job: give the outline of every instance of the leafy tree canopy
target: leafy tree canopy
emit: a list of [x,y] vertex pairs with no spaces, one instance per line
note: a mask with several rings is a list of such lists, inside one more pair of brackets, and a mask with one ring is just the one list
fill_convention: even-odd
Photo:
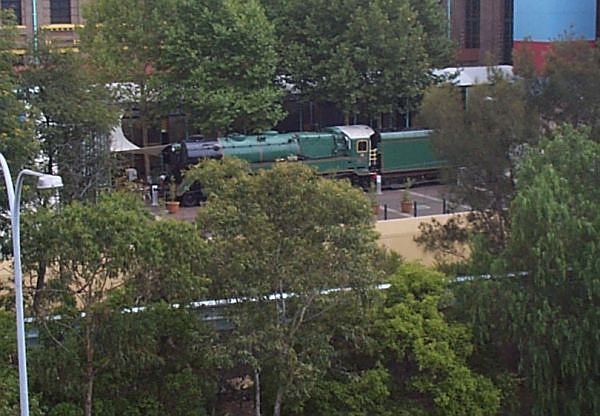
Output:
[[[283,163],[251,175],[237,175],[227,180],[227,186],[213,186],[217,191],[210,196],[208,202],[198,214],[197,221],[200,232],[210,240],[212,251],[209,268],[213,291],[223,296],[256,301],[243,303],[228,310],[236,324],[234,331],[238,354],[244,361],[265,374],[263,389],[267,403],[273,405],[273,415],[279,415],[285,402],[291,406],[302,404],[327,364],[330,353],[331,326],[344,310],[357,308],[360,293],[377,281],[378,274],[374,267],[374,260],[379,252],[367,199],[347,182],[324,179],[302,164]],[[351,292],[335,292],[324,294],[323,290],[350,287],[357,289]],[[275,293],[288,295],[277,300],[269,297]],[[221,162],[208,162],[228,165],[231,160],[226,158]],[[203,169],[202,164],[193,169]]]
[[355,415],[369,414],[384,415],[494,415],[500,404],[500,392],[489,380],[470,369],[468,361],[473,351],[473,347],[467,326],[453,322],[447,318],[445,311],[454,302],[447,288],[447,279],[441,274],[413,264],[407,264],[400,267],[389,279],[391,287],[383,292],[381,302],[375,301],[362,324],[347,332],[348,328],[335,334],[336,358],[331,368],[318,384],[316,392],[307,406],[308,414]]
[[[20,408],[19,397],[19,382],[17,364],[17,351],[15,315],[0,309],[0,416],[11,416],[19,413]],[[34,416],[42,415],[36,395],[30,395],[30,414]]]
[[[14,175],[25,166],[31,163],[37,151],[37,143],[34,138],[31,119],[25,104],[18,96],[19,82],[16,70],[17,59],[14,53],[16,36],[16,26],[14,26],[14,16],[3,8],[0,12],[0,151],[8,161],[10,168]],[[1,192],[0,200],[3,206],[7,206],[5,198],[6,192]],[[4,189],[4,182],[2,181],[1,189]]]
[[584,415],[597,413],[600,408],[598,385],[596,378],[598,367],[597,341],[599,320],[599,284],[598,242],[600,229],[600,195],[598,189],[600,145],[590,138],[589,130],[577,130],[566,126],[554,132],[550,139],[543,141],[539,149],[532,149],[523,161],[518,178],[518,191],[511,208],[513,218],[507,247],[495,261],[489,263],[497,279],[490,282],[473,282],[461,303],[470,312],[481,348],[501,363],[501,371],[515,374],[520,382],[517,386],[517,409],[511,414],[556,415]]
[[265,2],[277,12],[272,12],[279,40],[279,52],[282,60],[281,73],[287,81],[296,87],[306,99],[328,100],[338,104],[348,117],[355,114],[376,115],[381,112],[391,112],[411,109],[426,85],[430,84],[429,71],[432,66],[446,63],[452,47],[443,30],[445,19],[437,2],[429,1],[388,0],[365,2],[350,0],[323,1],[319,0],[300,1],[294,0],[285,2],[269,1]]
[[275,49],[275,41],[272,24],[268,21],[260,4],[256,1],[227,0],[222,2],[181,0],[174,14],[176,22],[167,29],[159,65],[171,104],[189,113],[192,123],[207,134],[232,130],[245,132],[270,128],[275,123],[282,118],[283,114],[280,103],[281,91],[275,84],[277,55]]
[[95,198],[98,190],[110,186],[110,174],[113,163],[110,154],[109,132],[118,119],[108,91],[86,65],[80,53],[59,51],[43,47],[38,51],[36,62],[26,68],[22,80],[27,100],[37,114],[36,132],[46,164],[44,171],[56,173],[62,176],[64,185],[61,191],[61,201],[67,201]]
[[[151,327],[162,323],[157,316],[149,314],[148,332],[142,331],[136,323],[121,317],[124,306],[143,305],[149,307],[161,301],[168,304],[193,301],[203,293],[207,283],[202,274],[202,261],[206,246],[192,224],[169,221],[155,221],[139,201],[129,196],[115,193],[102,195],[96,204],[76,202],[64,205],[58,213],[40,210],[35,218],[25,218],[23,235],[24,247],[24,270],[30,272],[33,280],[40,279],[40,270],[50,270],[45,285],[36,284],[37,313],[42,323],[44,342],[62,358],[57,362],[41,360],[40,389],[54,406],[81,403],[86,415],[108,398],[101,393],[98,400],[94,400],[94,387],[100,382],[99,388],[110,388],[103,384],[103,378],[119,377],[118,367],[111,367],[112,362],[126,361],[122,355],[132,353],[127,358],[133,368],[159,366],[163,359],[160,352],[144,348],[154,344],[157,350],[162,346],[161,329]],[[55,325],[44,325],[44,317],[60,312],[62,320]],[[177,370],[161,369],[175,377],[186,367],[182,363]],[[123,333],[114,333],[111,325],[120,326]],[[69,381],[62,384],[48,381],[62,378]],[[190,325],[198,319],[185,316]],[[136,364],[135,359],[150,361]],[[143,323],[145,315],[136,318]],[[137,356],[129,350],[137,348]],[[201,327],[189,331],[201,331]],[[180,374],[184,379],[190,375]]]
[[570,35],[553,42],[549,51],[545,56],[545,64],[541,71],[535,71],[532,62],[532,56],[527,49],[519,51],[515,58],[515,67],[527,82],[530,102],[538,108],[547,127],[551,128],[557,124],[569,123],[575,126],[587,125],[592,128],[592,137],[598,137],[600,113],[600,88],[596,81],[600,75],[600,53],[597,48],[586,41],[573,39]]
[[[535,113],[527,104],[523,84],[503,79],[500,74],[493,74],[492,84],[472,86],[465,93],[464,101],[459,89],[451,85],[435,86],[428,90],[423,100],[420,115],[424,125],[434,129],[432,140],[435,153],[448,164],[445,174],[452,200],[473,209],[469,219],[475,225],[474,232],[491,241],[487,246],[493,253],[502,248],[506,241],[510,215],[508,210],[515,191],[515,172],[524,149],[536,142],[539,134]],[[447,238],[470,237],[467,233],[454,233]],[[431,237],[437,239],[441,235],[433,235],[429,229]],[[454,229],[448,229],[449,234]]]

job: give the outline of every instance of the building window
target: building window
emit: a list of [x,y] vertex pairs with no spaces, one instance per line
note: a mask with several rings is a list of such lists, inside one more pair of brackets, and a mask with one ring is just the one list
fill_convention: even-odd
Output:
[[503,64],[512,64],[513,35],[513,22],[514,4],[514,0],[504,0],[504,21],[503,44]]
[[597,0],[596,5],[596,39],[600,39],[600,0]]
[[58,24],[71,23],[71,9],[70,0],[50,0],[50,24]]
[[21,25],[22,23],[21,6],[21,0],[1,0],[1,7],[4,11],[4,9],[9,9],[13,10],[15,17],[15,21],[17,25]]
[[466,0],[465,29],[465,48],[469,49],[478,48],[480,47],[480,0]]

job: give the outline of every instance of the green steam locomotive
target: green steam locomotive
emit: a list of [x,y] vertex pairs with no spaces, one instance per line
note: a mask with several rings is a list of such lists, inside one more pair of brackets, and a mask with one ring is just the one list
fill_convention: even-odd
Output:
[[[322,175],[339,178],[347,178],[353,183],[366,189],[370,186],[375,175],[381,175],[383,187],[392,187],[411,178],[418,182],[436,179],[443,163],[434,156],[431,146],[430,130],[418,130],[391,132],[376,132],[371,127],[363,125],[328,127],[319,132],[307,132],[279,133],[275,131],[269,131],[256,135],[246,135],[234,134],[219,138],[205,138],[201,136],[192,136],[187,140],[167,146],[162,152],[168,175],[181,183],[183,170],[205,158],[219,159],[225,157],[237,157],[247,161],[253,169],[265,169],[280,161],[292,161],[309,165]],[[200,185],[194,185],[177,196],[184,207],[198,204],[202,197]]]

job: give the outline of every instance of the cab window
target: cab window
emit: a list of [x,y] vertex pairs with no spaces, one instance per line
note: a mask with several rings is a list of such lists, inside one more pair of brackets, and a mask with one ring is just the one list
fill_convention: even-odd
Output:
[[368,150],[368,141],[366,140],[359,140],[357,143],[357,152],[367,152]]

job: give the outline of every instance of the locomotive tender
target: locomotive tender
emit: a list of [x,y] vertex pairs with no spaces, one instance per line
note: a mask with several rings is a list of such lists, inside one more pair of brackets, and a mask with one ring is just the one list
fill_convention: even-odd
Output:
[[[365,125],[327,127],[319,132],[305,132],[281,133],[270,131],[255,135],[232,134],[222,138],[205,138],[201,136],[192,136],[187,140],[167,146],[163,151],[163,157],[169,176],[174,177],[177,182],[181,183],[183,170],[205,158],[237,157],[250,163],[251,169],[263,169],[282,161],[295,161],[309,165],[320,174],[332,177],[349,179],[353,183],[368,190],[374,175],[378,174],[382,175],[382,186],[389,187],[403,182],[412,177],[418,181],[435,179],[443,163],[435,158],[431,149],[430,130],[417,130],[380,133]],[[185,207],[197,204],[201,198],[201,190],[199,184],[195,184],[177,196]]]

